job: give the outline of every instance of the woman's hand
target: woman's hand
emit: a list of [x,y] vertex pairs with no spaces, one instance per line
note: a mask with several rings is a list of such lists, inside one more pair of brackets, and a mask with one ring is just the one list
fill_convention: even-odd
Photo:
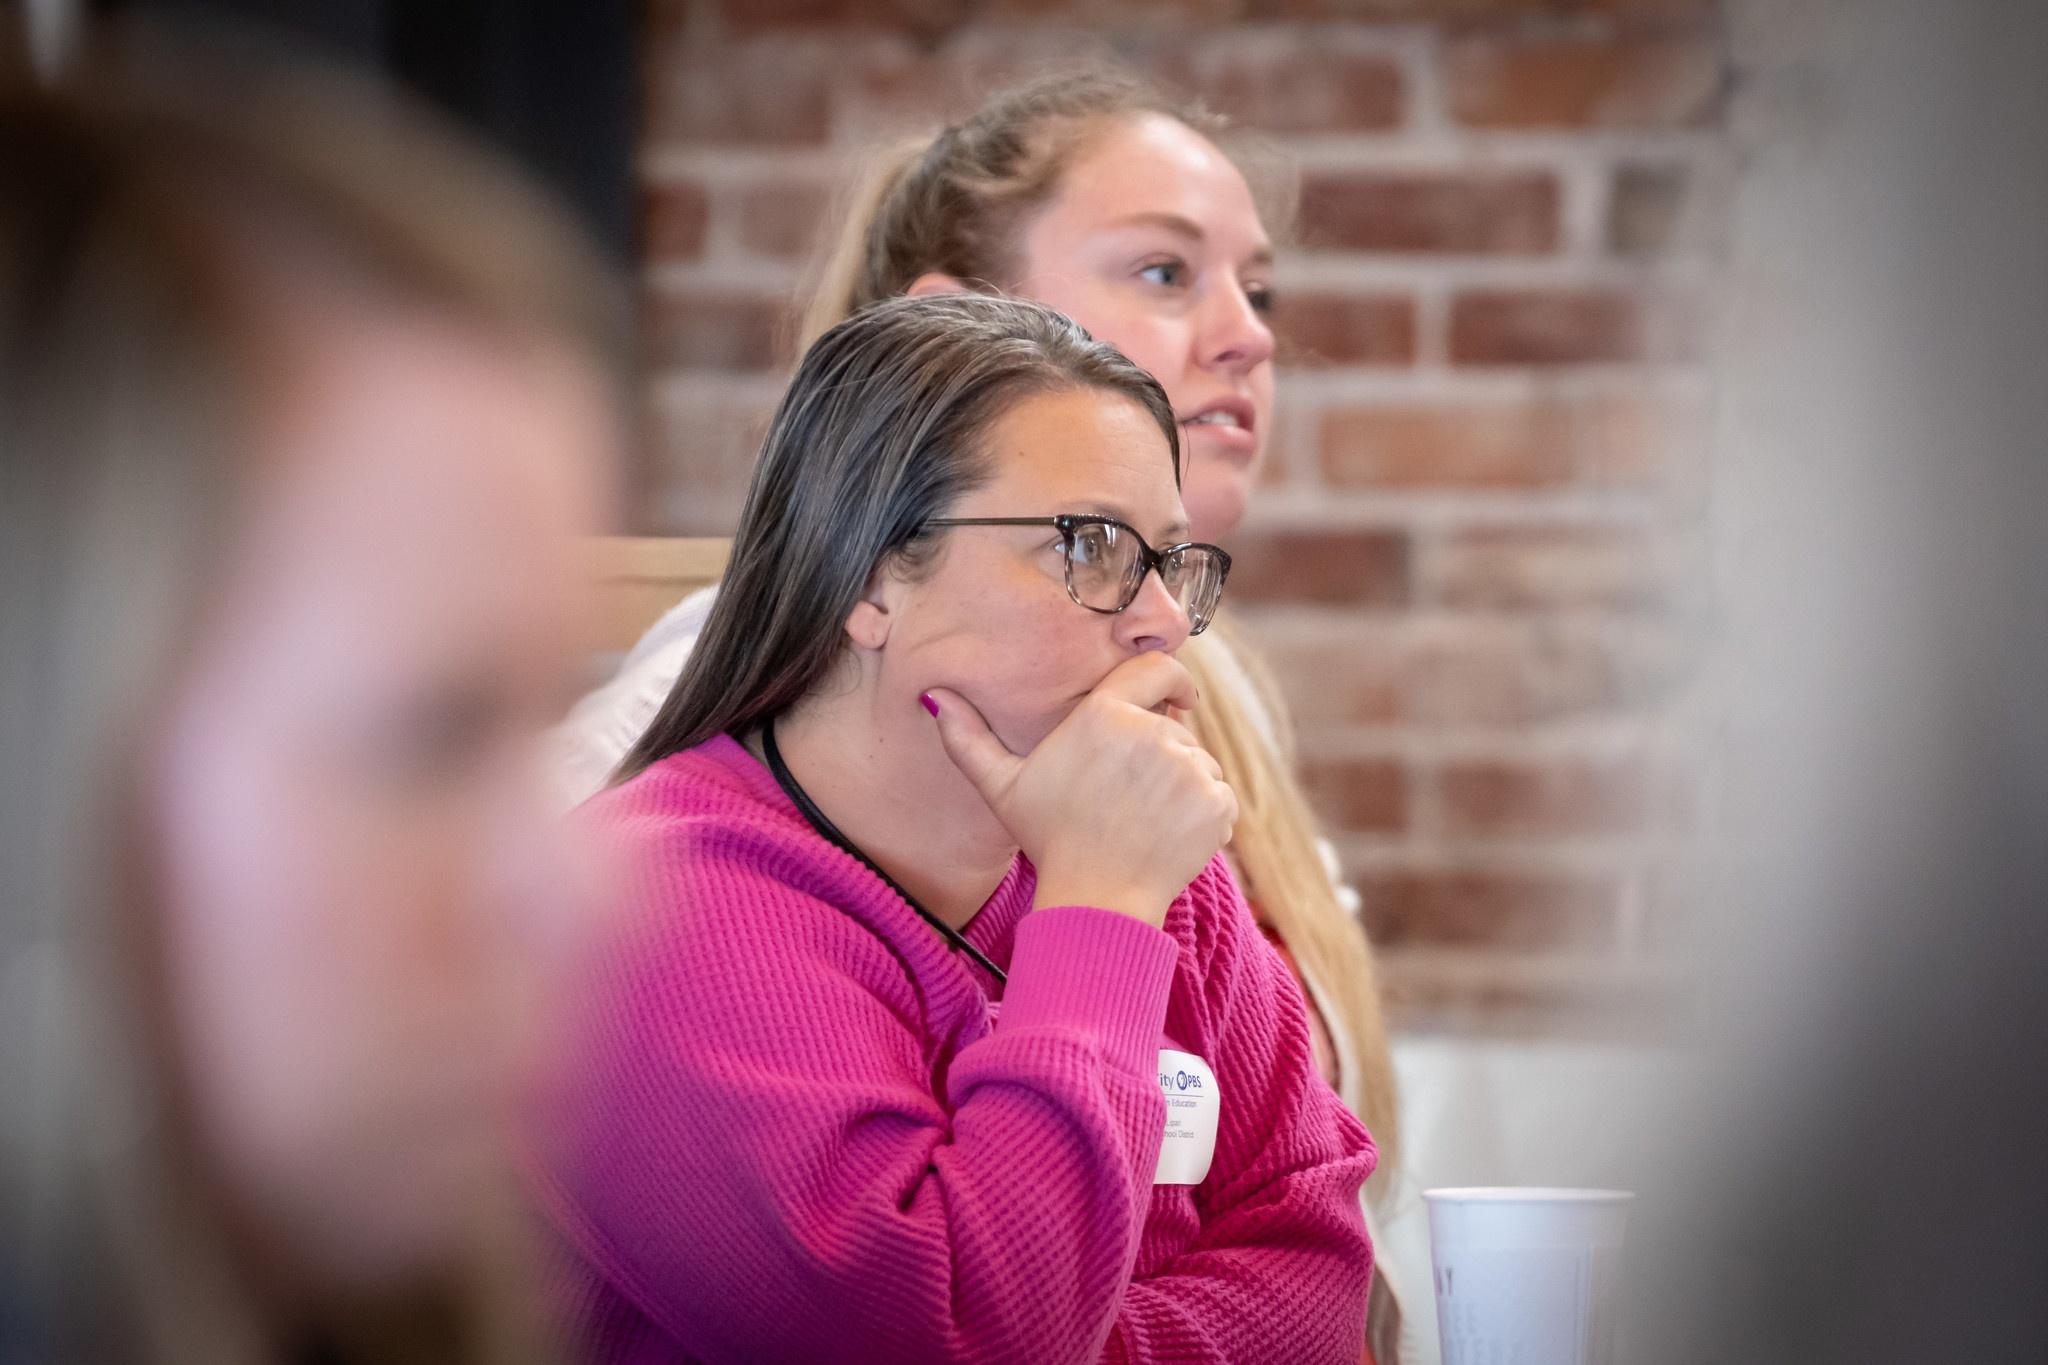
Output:
[[1038,870],[1036,905],[1095,905],[1160,925],[1167,909],[1228,839],[1239,812],[1235,795],[1222,779],[1219,766],[1179,719],[1197,700],[1190,674],[1166,652],[1146,652],[1115,668],[1030,754],[1011,754],[972,705],[954,692],[938,688],[925,695],[936,707],[941,742],[954,764],[965,774]]

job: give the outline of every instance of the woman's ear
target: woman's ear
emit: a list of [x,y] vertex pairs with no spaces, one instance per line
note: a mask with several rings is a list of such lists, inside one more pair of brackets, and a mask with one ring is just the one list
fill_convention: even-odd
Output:
[[905,292],[909,297],[922,297],[969,292],[967,286],[955,276],[941,272],[926,272],[918,277]]
[[856,604],[845,623],[846,634],[858,648],[877,652],[886,642],[892,621],[885,608],[870,600],[864,599]]
[[877,652],[886,644],[909,585],[885,563],[876,568],[862,594],[846,618],[843,629],[856,648]]

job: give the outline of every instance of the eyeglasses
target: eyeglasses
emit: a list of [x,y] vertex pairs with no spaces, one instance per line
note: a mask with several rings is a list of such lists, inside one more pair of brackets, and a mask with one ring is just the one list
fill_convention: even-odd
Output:
[[1061,515],[1031,518],[939,518],[926,521],[925,526],[1051,526],[1060,530],[1064,546],[1066,587],[1074,603],[1101,614],[1119,614],[1134,601],[1147,575],[1154,571],[1188,618],[1191,635],[1201,633],[1214,617],[1231,564],[1230,554],[1215,545],[1183,541],[1154,551],[1130,525],[1105,515]]

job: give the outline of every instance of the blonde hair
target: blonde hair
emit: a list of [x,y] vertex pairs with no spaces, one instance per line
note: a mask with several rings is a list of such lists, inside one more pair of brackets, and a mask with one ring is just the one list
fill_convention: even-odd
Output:
[[[901,140],[879,155],[832,220],[845,225],[815,262],[800,331],[804,345],[860,308],[905,290],[927,272],[945,273],[974,287],[1001,291],[1020,277],[1016,238],[1025,219],[1055,194],[1063,171],[1099,134],[1123,119],[1151,112],[1176,119],[1215,142],[1245,170],[1277,236],[1290,227],[1296,188],[1290,168],[1270,156],[1262,144],[1197,105],[1177,100],[1124,72],[1103,68],[1031,82],[994,97],[970,116],[934,135]],[[1324,997],[1359,1074],[1343,1079],[1381,1150],[1381,1166],[1368,1187],[1376,1198],[1389,1188],[1400,1150],[1395,1079],[1370,946],[1356,918],[1345,909],[1323,860],[1315,821],[1282,747],[1269,742],[1248,708],[1260,705],[1284,735],[1283,705],[1245,645],[1214,628],[1180,655],[1203,686],[1198,728],[1240,800],[1241,814],[1230,852],[1248,898]],[[1253,681],[1255,695],[1248,698],[1225,678],[1233,659]]]
[[[517,1266],[466,1267],[388,1300],[281,1304],[235,1238],[224,1195],[193,1139],[186,1084],[175,1064],[135,772],[167,678],[175,677],[259,456],[249,443],[279,325],[295,306],[275,286],[311,279],[353,296],[439,312],[504,334],[565,347],[614,372],[623,349],[623,297],[574,231],[516,181],[381,96],[322,72],[157,38],[105,54],[60,92],[0,86],[0,443],[10,480],[0,511],[0,739],[8,771],[0,811],[0,1204],[9,1210],[0,1257],[8,1313],[0,1316],[0,1355],[42,1360],[255,1362],[287,1355],[293,1333],[319,1333],[338,1359],[422,1360],[528,1359],[533,1338],[503,1311]],[[514,1237],[492,1249],[518,1261]]]
[[[1178,656],[1197,681],[1201,700],[1192,718],[1195,731],[1238,798],[1241,812],[1228,849],[1248,901],[1291,953],[1304,976],[1323,992],[1333,1031],[1341,1031],[1358,1074],[1339,1078],[1378,1145],[1381,1162],[1368,1188],[1376,1196],[1389,1187],[1400,1156],[1397,1087],[1372,950],[1360,924],[1343,903],[1324,860],[1316,820],[1293,772],[1294,745],[1281,696],[1263,664],[1225,617],[1186,644]],[[1250,706],[1257,705],[1276,732],[1270,736]],[[1250,690],[1230,676],[1239,669]]]

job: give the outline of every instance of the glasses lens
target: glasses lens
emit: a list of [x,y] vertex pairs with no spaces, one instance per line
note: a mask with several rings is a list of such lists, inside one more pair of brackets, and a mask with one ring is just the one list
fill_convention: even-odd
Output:
[[1224,580],[1223,562],[1213,551],[1198,547],[1191,547],[1172,553],[1161,566],[1162,579],[1188,618],[1191,632],[1200,632],[1209,622],[1219,604]]
[[1133,580],[1139,573],[1139,548],[1136,538],[1115,524],[1084,522],[1074,525],[1068,546],[1069,581],[1076,597],[1083,605],[1102,611],[1119,611],[1128,601]]

